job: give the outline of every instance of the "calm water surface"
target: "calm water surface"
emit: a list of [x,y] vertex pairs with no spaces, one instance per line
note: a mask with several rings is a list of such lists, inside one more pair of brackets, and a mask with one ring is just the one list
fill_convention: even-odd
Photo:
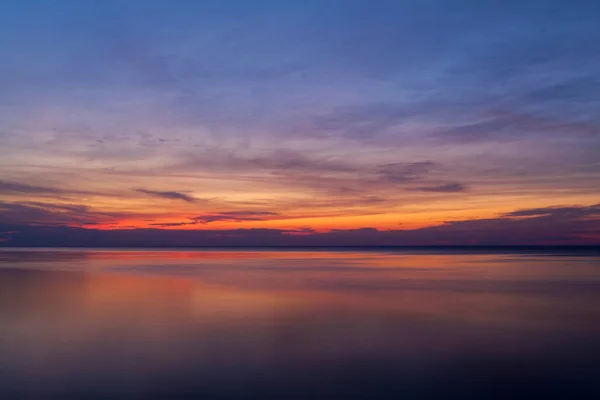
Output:
[[233,251],[55,250],[0,249],[0,399],[107,399],[250,398],[254,399],[433,398],[513,399],[518,398],[600,398],[600,257],[592,252],[539,252],[365,251]]

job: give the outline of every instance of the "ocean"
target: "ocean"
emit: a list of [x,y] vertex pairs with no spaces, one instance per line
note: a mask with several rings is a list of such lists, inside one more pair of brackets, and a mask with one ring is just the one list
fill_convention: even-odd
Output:
[[0,399],[367,399],[491,399],[600,398],[600,251],[596,248],[537,248],[217,249],[0,249]]

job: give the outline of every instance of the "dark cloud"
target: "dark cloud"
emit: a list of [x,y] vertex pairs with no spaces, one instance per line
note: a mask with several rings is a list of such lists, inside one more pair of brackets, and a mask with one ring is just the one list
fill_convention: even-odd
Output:
[[384,198],[379,196],[363,196],[353,201],[355,201],[360,204],[378,204],[383,203],[387,201],[388,200]]
[[391,163],[379,165],[376,169],[376,172],[380,175],[382,179],[392,182],[401,183],[411,182],[422,179],[438,166],[435,162],[429,161],[419,161],[421,162],[401,163]]
[[0,222],[5,223],[32,224],[79,224],[95,222],[96,217],[90,214],[86,207],[69,205],[65,206],[55,204],[31,202],[25,203],[18,203],[0,202]]
[[157,191],[145,189],[134,189],[134,191],[157,197],[169,199],[180,200],[187,202],[194,202],[198,199],[180,192],[174,191]]
[[198,223],[194,221],[191,222],[186,222],[166,223],[153,223],[149,224],[150,226],[165,227],[172,227],[190,225],[194,225]]
[[125,214],[117,212],[101,212],[95,211],[85,205],[75,204],[67,204],[44,202],[21,202],[17,203],[0,201],[0,223],[35,225],[93,225],[101,223],[113,222],[124,217],[132,217],[130,213]]
[[[2,220],[0,227],[1,238],[6,239],[0,245],[7,246],[25,246],[29,245],[44,246],[191,246],[379,246],[468,245],[600,245],[600,222],[598,205],[570,207],[568,213],[562,207],[514,211],[513,216],[504,215],[494,218],[444,222],[439,225],[409,230],[380,230],[368,227],[357,229],[316,232],[309,228],[298,230],[262,229],[203,230],[122,229],[110,230],[86,229],[54,225],[36,226]],[[192,222],[205,223],[222,220],[253,220],[274,215],[269,212],[236,211],[197,217]],[[525,214],[528,218],[519,218]]]
[[59,204],[40,202],[29,201],[25,201],[18,204],[36,207],[49,210],[71,212],[80,213],[82,214],[90,211],[90,208],[88,206],[77,204]]
[[248,221],[261,221],[273,216],[277,216],[278,214],[273,212],[259,211],[233,211],[229,212],[223,212],[201,215],[190,218],[192,220],[196,223],[206,224],[219,221],[237,222]]
[[539,208],[517,210],[513,212],[502,214],[507,217],[550,217],[573,218],[578,218],[590,216],[600,216],[600,204],[588,206],[587,207],[575,206],[563,206]]
[[25,184],[23,183],[0,180],[0,194],[14,193],[31,194],[55,194],[63,192],[58,189],[49,187],[33,185]]
[[458,183],[447,183],[449,184],[444,184],[432,186],[427,186],[416,188],[415,190],[423,192],[428,192],[451,193],[458,193],[467,191],[467,187],[465,185]]

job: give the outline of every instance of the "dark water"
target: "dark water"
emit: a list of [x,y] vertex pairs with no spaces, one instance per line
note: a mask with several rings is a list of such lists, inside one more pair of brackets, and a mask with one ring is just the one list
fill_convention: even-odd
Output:
[[0,399],[176,399],[180,398],[319,399],[367,398],[412,399],[489,399],[600,398],[600,256],[573,250],[557,253],[534,252],[372,251],[171,251],[27,250],[0,250]]

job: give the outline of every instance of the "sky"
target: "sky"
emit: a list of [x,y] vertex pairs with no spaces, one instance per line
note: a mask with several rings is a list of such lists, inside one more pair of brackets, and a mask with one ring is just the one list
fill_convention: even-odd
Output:
[[139,245],[230,245],[600,244],[600,3],[595,0],[410,0],[194,0],[7,0],[0,5],[0,245],[134,244]]

